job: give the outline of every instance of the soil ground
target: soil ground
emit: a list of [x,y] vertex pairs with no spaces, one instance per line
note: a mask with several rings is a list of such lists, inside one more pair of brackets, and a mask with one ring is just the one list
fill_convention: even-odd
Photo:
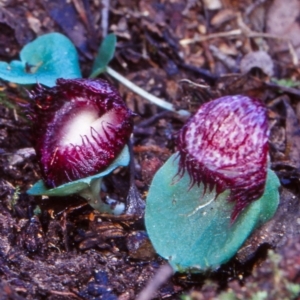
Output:
[[[176,274],[164,282],[151,299],[250,299],[298,299],[300,291],[300,118],[299,62],[297,38],[300,9],[297,1],[292,1],[282,9],[282,1],[198,1],[128,0],[94,1],[78,0],[66,1],[1,0],[0,5],[0,60],[8,62],[18,58],[18,54],[24,45],[40,35],[50,32],[61,32],[70,38],[78,50],[83,76],[87,77],[102,38],[107,32],[114,32],[118,38],[116,54],[110,66],[145,90],[174,104],[176,108],[195,112],[199,105],[218,96],[228,94],[244,94],[261,99],[267,105],[271,131],[270,142],[271,167],[281,180],[280,206],[275,217],[252,235],[240,251],[229,263],[215,271],[202,275]],[[113,217],[94,212],[80,197],[51,198],[29,197],[25,191],[40,178],[39,168],[30,142],[29,123],[20,105],[29,101],[24,88],[1,80],[0,88],[0,299],[134,299],[165,262],[153,250],[145,234],[143,219],[125,216]],[[135,161],[135,182],[141,197],[145,200],[151,180],[156,171],[176,149],[174,141],[185,120],[152,104],[138,96],[107,75],[102,75],[117,87],[130,108],[137,113],[132,143]],[[129,186],[129,170],[125,168],[105,179],[107,189],[101,196],[125,201]],[[280,11],[280,18],[289,17],[288,30],[277,22]]]

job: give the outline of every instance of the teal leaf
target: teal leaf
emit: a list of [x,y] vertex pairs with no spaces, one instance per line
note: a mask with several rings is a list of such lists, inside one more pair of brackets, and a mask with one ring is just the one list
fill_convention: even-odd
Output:
[[145,216],[146,228],[151,241],[158,254],[167,259],[175,271],[187,271],[202,272],[208,269],[214,269],[226,262],[233,257],[253,230],[271,218],[276,211],[279,201],[279,180],[273,171],[268,170],[267,181],[264,194],[261,198],[253,202],[241,213],[236,221],[232,225],[230,217],[234,203],[227,202],[228,190],[221,194],[215,199],[216,195],[215,191],[204,191],[203,185],[190,187],[190,178],[186,172],[182,178],[176,176],[178,169],[178,153],[171,156],[163,166],[156,174],[150,187],[147,199]]
[[103,177],[110,173],[118,167],[123,166],[127,166],[130,160],[130,156],[128,146],[125,146],[121,153],[111,165],[105,170],[95,175],[64,184],[59,186],[55,188],[49,189],[47,188],[42,180],[39,181],[30,188],[27,192],[27,194],[32,195],[61,196],[65,196],[82,192],[85,192],[85,190],[90,188],[95,180]]
[[115,52],[115,49],[117,41],[115,34],[108,34],[104,39],[101,44],[99,48],[98,53],[93,65],[92,72],[90,76],[91,78],[95,78],[96,77],[103,72],[104,72],[108,64],[113,57]]
[[20,61],[13,61],[9,64],[5,62],[0,62],[0,78],[12,82],[19,84],[32,84],[39,83],[51,87],[55,85],[56,79],[61,78],[69,79],[81,77],[80,66],[79,68],[78,55],[76,49],[70,40],[60,33],[50,33],[39,37],[33,41],[24,46],[20,53]]

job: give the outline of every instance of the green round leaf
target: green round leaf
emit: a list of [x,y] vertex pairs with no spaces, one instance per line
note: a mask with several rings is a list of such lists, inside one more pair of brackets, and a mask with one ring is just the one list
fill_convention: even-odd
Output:
[[20,52],[20,61],[13,61],[9,64],[5,62],[0,62],[0,78],[12,82],[19,84],[31,84],[40,83],[50,87],[54,86],[57,78],[64,78],[68,79],[81,77],[81,75],[76,48],[68,38],[59,33],[50,33],[39,37],[32,42],[28,43]]
[[267,182],[264,194],[261,198],[251,203],[240,215],[232,225],[230,217],[234,204],[227,201],[229,190],[216,197],[215,191],[204,190],[203,185],[190,187],[190,179],[187,171],[181,179],[176,176],[178,169],[178,154],[174,154],[169,159],[155,175],[149,191],[146,204],[145,221],[148,234],[157,253],[169,261],[175,271],[189,271],[200,272],[210,269],[214,269],[232,258],[255,228],[270,219],[276,211],[279,201],[279,180],[273,171],[268,170]]
[[49,189],[47,188],[42,180],[39,181],[28,190],[26,194],[33,195],[37,195],[58,196],[66,196],[71,194],[75,194],[90,188],[92,184],[95,180],[103,177],[110,173],[118,167],[123,166],[127,166],[130,160],[130,156],[128,146],[125,146],[122,151],[113,163],[105,170],[98,174],[81,179],[61,185],[55,188]]
[[90,75],[91,79],[96,77],[100,74],[105,71],[105,69],[108,64],[113,57],[114,56],[116,44],[117,40],[115,34],[108,34],[104,39],[101,44],[99,48],[97,56],[94,62],[92,70],[92,74]]

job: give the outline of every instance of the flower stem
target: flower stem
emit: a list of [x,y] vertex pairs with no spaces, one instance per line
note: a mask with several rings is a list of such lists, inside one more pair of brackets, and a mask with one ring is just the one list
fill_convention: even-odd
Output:
[[96,210],[97,210],[103,213],[113,213],[113,212],[110,206],[102,201],[100,195],[100,191],[101,187],[102,177],[92,180],[90,186],[79,193],[82,197],[86,199],[89,204],[90,205]]
[[176,111],[173,104],[170,103],[151,94],[139,87],[123,76],[108,66],[106,68],[106,72],[111,76],[120,82],[128,88],[145,99],[165,109],[179,114],[180,116],[185,117],[189,117],[190,113],[186,110],[182,110]]

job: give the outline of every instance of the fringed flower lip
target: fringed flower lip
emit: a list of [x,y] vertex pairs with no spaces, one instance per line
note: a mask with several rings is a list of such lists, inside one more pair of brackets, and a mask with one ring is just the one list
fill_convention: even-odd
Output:
[[268,142],[269,132],[267,118],[267,111],[262,102],[256,99],[241,95],[225,96],[209,102],[202,105],[196,113],[181,130],[178,137],[178,148],[180,155],[178,176],[182,176],[187,171],[190,177],[191,185],[203,183],[205,187],[211,190],[215,187],[217,195],[226,190],[230,190],[228,201],[235,203],[233,211],[231,215],[231,221],[234,222],[240,213],[247,205],[261,197],[264,191],[267,173],[268,147]]
[[32,128],[33,142],[45,184],[50,188],[93,175],[105,169],[120,153],[128,141],[133,129],[133,112],[127,108],[125,103],[116,89],[105,80],[75,79],[58,79],[56,86],[48,89],[44,88],[39,85],[31,92],[32,101],[29,108],[29,115],[32,120]]

